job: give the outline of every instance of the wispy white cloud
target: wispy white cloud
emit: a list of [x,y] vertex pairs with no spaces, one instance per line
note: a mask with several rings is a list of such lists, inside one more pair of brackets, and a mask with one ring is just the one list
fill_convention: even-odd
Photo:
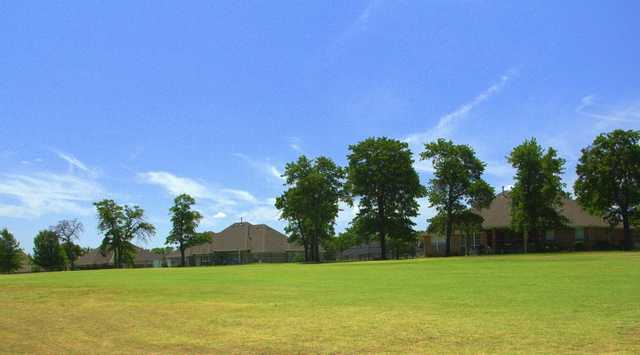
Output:
[[348,41],[364,31],[368,28],[374,13],[380,8],[383,3],[383,0],[370,0],[362,10],[337,37],[330,47],[334,50],[343,45]]
[[580,103],[576,108],[577,113],[587,117],[594,118],[607,124],[640,123],[640,103],[637,102],[620,106],[611,106],[600,103],[597,99],[596,95],[592,94],[586,96],[581,99]]
[[91,176],[95,178],[98,174],[97,169],[91,168],[74,156],[68,153],[63,152],[59,150],[54,149],[53,152],[61,159],[67,162],[71,171],[78,170]]
[[211,198],[212,194],[205,185],[192,179],[184,177],[180,177],[168,172],[162,171],[148,171],[150,172],[138,173],[137,175],[138,181],[163,187],[167,192],[174,196],[175,196],[185,193],[190,195],[197,199],[198,198]]
[[[460,122],[476,107],[500,92],[517,73],[516,69],[511,69],[500,76],[499,80],[485,89],[471,100],[458,107],[453,111],[441,116],[435,126],[425,131],[411,134],[402,139],[409,144],[414,152],[421,151],[423,144],[438,138],[445,138],[450,137],[457,127]],[[422,161],[417,160],[415,164],[416,169],[420,171],[432,171],[433,169],[430,162]]]
[[239,153],[235,153],[234,156],[246,162],[250,166],[263,174],[270,179],[274,179],[278,181],[284,181],[284,178],[282,176],[282,172],[273,164],[267,161],[262,161],[251,158],[245,154]]
[[242,217],[246,220],[257,223],[278,222],[279,213],[274,206],[275,199],[259,199],[249,192],[244,190],[232,188],[221,188],[205,182],[183,177],[164,171],[151,171],[137,174],[137,178],[140,183],[150,184],[161,187],[172,196],[187,193],[195,198],[199,210],[204,214],[202,225],[206,227],[216,227],[220,221],[227,222],[231,219],[238,220]]
[[93,179],[66,174],[59,174],[43,172],[30,175],[4,174],[0,176],[0,216],[19,218],[34,218],[49,214],[69,214],[86,215],[92,213],[91,203],[106,194],[103,187]]
[[258,203],[258,202],[257,198],[247,191],[235,189],[221,189],[222,192],[231,196],[238,200],[249,203],[254,204]]
[[239,212],[235,214],[237,220],[241,218],[252,223],[271,223],[278,222],[280,217],[280,212],[272,205],[263,204],[265,205],[255,206],[246,210]]
[[294,151],[298,153],[302,153],[303,152],[302,145],[302,140],[298,137],[290,137],[289,140],[289,147]]
[[514,176],[515,172],[514,168],[510,164],[505,161],[497,161],[493,160],[491,161],[487,161],[487,165],[485,169],[485,173],[498,177],[505,178]]

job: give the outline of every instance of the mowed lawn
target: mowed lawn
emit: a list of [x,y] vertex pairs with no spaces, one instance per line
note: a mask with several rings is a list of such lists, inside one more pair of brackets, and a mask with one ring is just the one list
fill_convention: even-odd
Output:
[[312,352],[329,353],[384,352],[417,353],[450,352],[526,353],[617,352],[640,353],[640,253],[611,252],[478,257],[468,257],[312,265],[294,264],[273,264],[215,267],[83,271],[0,276],[0,297],[3,303],[0,318],[0,352],[13,353],[203,353],[289,353]]

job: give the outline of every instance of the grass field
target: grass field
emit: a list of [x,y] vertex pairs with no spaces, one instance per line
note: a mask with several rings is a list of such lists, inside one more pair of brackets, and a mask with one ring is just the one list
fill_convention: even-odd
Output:
[[374,352],[500,352],[504,353],[617,352],[640,353],[640,253],[617,253],[613,252],[427,259],[314,265],[284,264],[215,267],[84,271],[0,276],[2,311],[0,315],[0,352],[77,353],[113,352],[190,353],[213,352],[225,353]]

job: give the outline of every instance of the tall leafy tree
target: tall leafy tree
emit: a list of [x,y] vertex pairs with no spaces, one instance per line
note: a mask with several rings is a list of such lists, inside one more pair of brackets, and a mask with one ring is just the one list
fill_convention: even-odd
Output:
[[567,223],[567,219],[562,214],[563,199],[567,197],[561,177],[564,168],[565,160],[559,157],[556,150],[550,147],[545,151],[537,142],[535,138],[531,138],[513,149],[508,158],[508,162],[516,169],[515,182],[511,192],[511,226],[513,230],[523,233],[524,253],[528,251],[529,236],[533,236],[538,250],[542,249],[542,244],[544,240],[544,231],[563,227]]
[[66,259],[64,251],[60,243],[59,236],[54,231],[48,230],[41,230],[34,239],[33,258],[34,263],[46,271],[55,271],[64,270],[66,263]]
[[181,266],[185,266],[185,252],[186,248],[204,243],[209,240],[208,235],[203,233],[201,234],[195,231],[202,217],[200,213],[191,208],[195,203],[194,198],[187,194],[181,194],[174,199],[174,204],[170,209],[172,225],[172,229],[166,240],[167,245],[173,244],[177,246],[181,254]]
[[288,222],[287,230],[295,239],[299,239],[305,247],[305,261],[320,262],[320,244],[334,235],[335,220],[339,211],[338,201],[347,199],[344,187],[345,170],[334,163],[331,159],[324,157],[319,157],[315,159],[309,159],[303,155],[297,161],[287,164],[283,176],[286,180],[287,189],[281,196],[276,199],[275,207],[280,210],[281,218]]
[[413,166],[412,154],[407,143],[384,137],[367,139],[349,147],[350,151],[348,158],[348,188],[355,198],[359,199],[359,209],[356,219],[360,228],[369,231],[375,231],[379,239],[382,259],[387,259],[387,240],[391,232],[411,229],[415,224],[412,220],[418,213],[419,206],[416,199],[425,196],[425,189],[420,183],[419,177]]
[[19,269],[23,260],[23,254],[20,248],[19,243],[14,237],[5,227],[4,229],[0,230],[0,272],[5,273],[10,273]]
[[494,189],[481,178],[486,164],[476,157],[474,150],[469,145],[456,145],[450,140],[441,139],[424,145],[425,149],[421,154],[422,160],[431,160],[434,168],[434,174],[427,187],[427,195],[431,207],[435,207],[438,214],[442,214],[446,238],[446,256],[451,254],[451,239],[455,225],[456,217],[471,208],[482,208],[489,205],[494,196]]
[[599,215],[613,225],[618,225],[622,222],[624,234],[624,247],[627,251],[633,248],[633,241],[630,227],[632,222],[640,217],[640,131],[630,130],[615,130],[611,132],[598,135],[590,146],[582,149],[582,154],[576,170],[578,176],[574,186],[575,193],[580,204],[592,213]]
[[105,256],[107,252],[113,252],[114,267],[119,268],[126,264],[132,264],[136,251],[135,246],[132,242],[134,239],[145,240],[155,234],[155,227],[144,219],[144,210],[138,206],[131,207],[126,205],[120,206],[114,200],[105,199],[94,204],[97,210],[99,223],[98,228],[104,235],[100,248],[101,253]]
[[79,245],[74,242],[77,241],[84,230],[84,227],[82,223],[76,219],[71,220],[61,220],[56,225],[51,228],[59,236],[62,246],[71,269],[73,270],[75,261],[82,255],[83,251]]

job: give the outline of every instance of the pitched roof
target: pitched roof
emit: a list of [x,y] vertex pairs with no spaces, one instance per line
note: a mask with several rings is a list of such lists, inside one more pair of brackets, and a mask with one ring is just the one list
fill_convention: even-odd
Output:
[[87,252],[82,255],[75,261],[75,265],[78,266],[101,265],[107,265],[111,263],[112,259],[112,253],[107,253],[106,255],[102,255],[98,249],[94,249]]
[[[507,191],[497,195],[488,208],[483,209],[476,213],[484,218],[483,228],[487,229],[498,228],[509,228],[511,220],[511,200],[510,193]],[[574,199],[564,198],[562,210],[563,215],[569,219],[568,226],[579,227],[610,227],[608,223],[603,220],[603,218],[591,214],[585,211]]]
[[[109,265],[113,263],[113,252],[107,252],[106,255],[102,255],[98,249],[94,249],[79,257],[75,264],[75,265],[79,266],[102,265]],[[163,257],[146,249],[135,246],[136,252],[134,259],[134,264],[138,265],[151,263],[155,260],[161,260]]]
[[[289,243],[287,236],[264,224],[259,224],[255,225],[248,222],[239,222],[229,226],[219,233],[214,233],[211,242],[188,248],[185,251],[185,256],[208,254],[215,252],[244,251],[250,251],[255,253],[268,252],[281,252],[303,250],[302,247],[294,243]],[[180,251],[169,253],[168,257],[173,258],[180,257]]]

